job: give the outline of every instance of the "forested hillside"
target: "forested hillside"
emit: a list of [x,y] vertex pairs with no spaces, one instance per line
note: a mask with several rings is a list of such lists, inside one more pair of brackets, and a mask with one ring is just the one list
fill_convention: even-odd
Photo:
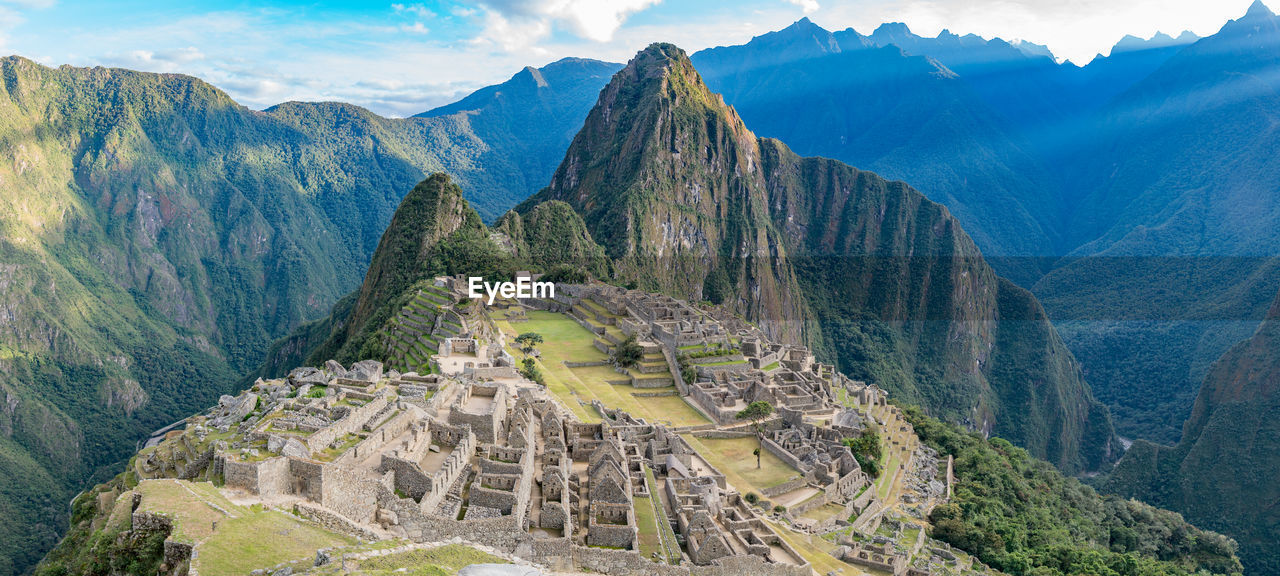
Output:
[[1135,443],[1104,484],[1104,488],[1183,512],[1192,522],[1234,536],[1241,544],[1241,557],[1251,574],[1272,574],[1280,570],[1280,555],[1273,544],[1280,540],[1280,489],[1275,472],[1280,469],[1280,369],[1280,296],[1276,297],[1267,318],[1253,336],[1231,348],[1209,370],[1189,419],[1185,422],[1181,442],[1174,446],[1163,446],[1144,441]]
[[1062,574],[1126,575],[1241,574],[1241,564],[1236,557],[1237,543],[1227,537],[1189,525],[1180,515],[1139,502],[1097,492],[1001,438],[986,439],[929,417],[915,407],[906,409],[907,418],[923,442],[954,459],[955,484],[953,501],[934,509],[928,518],[933,525],[931,535],[973,554],[996,569],[1009,574],[1057,575]]

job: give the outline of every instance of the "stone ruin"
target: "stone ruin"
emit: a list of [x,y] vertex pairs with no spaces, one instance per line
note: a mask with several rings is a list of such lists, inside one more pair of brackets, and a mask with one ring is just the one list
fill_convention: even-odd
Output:
[[[659,566],[638,554],[641,530],[637,507],[656,520],[663,545],[663,573],[721,575],[727,570],[758,576],[808,576],[811,567],[737,491],[672,428],[594,403],[600,422],[580,422],[542,387],[512,374],[496,376],[477,370],[448,374],[389,371],[377,361],[361,361],[348,368],[331,361],[321,367],[296,369],[285,378],[258,382],[240,397],[225,396],[209,413],[188,423],[191,438],[228,435],[181,464],[184,477],[204,476],[246,494],[291,503],[299,514],[361,537],[398,537],[420,542],[459,538],[565,569],[637,574]],[[691,383],[674,373],[677,388],[728,434],[745,434],[736,412],[760,399],[777,407],[778,417],[767,424],[762,446],[801,473],[787,487],[807,486],[821,495],[789,510],[798,515],[805,507],[836,503],[856,512],[866,508],[875,491],[841,439],[857,435],[868,423],[864,409],[885,404],[882,390],[844,377],[801,347],[772,344],[749,325],[673,299],[605,286],[564,289],[551,301],[532,304],[604,320],[609,328],[595,332],[604,340],[634,334],[643,344],[648,362],[674,367],[678,357],[690,350],[702,351]],[[503,348],[503,341],[457,335],[441,342],[448,353],[474,354]],[[919,487],[930,499],[940,497],[934,477],[927,477]],[[845,560],[878,562],[874,551],[857,550]],[[836,396],[847,399],[860,409],[836,408]],[[146,462],[157,474],[176,471]]]

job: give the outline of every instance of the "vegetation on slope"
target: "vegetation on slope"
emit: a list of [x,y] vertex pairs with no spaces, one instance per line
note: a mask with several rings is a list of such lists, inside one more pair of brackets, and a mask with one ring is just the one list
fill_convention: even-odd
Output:
[[1008,574],[1046,576],[1082,574],[1105,576],[1131,575],[1240,574],[1242,569],[1235,555],[1237,546],[1230,538],[1191,526],[1178,514],[1115,496],[1103,496],[1074,478],[1065,477],[1050,464],[999,438],[989,440],[927,416],[919,408],[909,407],[904,413],[923,442],[954,460],[955,483],[952,501],[934,509],[929,518],[932,525],[931,536],[973,554],[987,564]]
[[437,173],[417,185],[403,200],[374,255],[362,289],[343,299],[328,318],[304,326],[272,347],[272,354],[259,372],[265,376],[281,375],[297,365],[321,363],[331,358],[346,362],[383,356],[385,349],[377,335],[416,292],[437,276],[482,276],[489,282],[511,280],[517,270],[547,271],[581,281],[607,272],[609,265],[602,248],[594,243],[579,216],[565,205],[543,207],[524,218],[514,214],[505,215],[491,231],[463,197],[462,189],[445,174]]
[[[158,574],[163,563],[163,542],[170,534],[162,531],[151,531],[135,535],[131,533],[132,499],[114,499],[115,495],[132,488],[127,479],[128,474],[121,475],[78,495],[72,503],[71,527],[63,539],[42,561],[34,572],[38,576],[62,576],[71,574],[89,576],[109,576],[119,574]],[[100,495],[105,495],[110,503],[102,510],[99,506]]]
[[1267,319],[1252,337],[1229,350],[1210,369],[1185,427],[1182,441],[1174,446],[1163,446],[1143,441],[1136,442],[1102,485],[1109,489],[1182,512],[1195,523],[1231,535],[1242,544],[1240,556],[1250,573],[1271,574],[1280,571],[1280,553],[1273,544],[1280,540],[1280,488],[1275,475],[1280,466],[1280,397],[1280,295],[1273,304]]

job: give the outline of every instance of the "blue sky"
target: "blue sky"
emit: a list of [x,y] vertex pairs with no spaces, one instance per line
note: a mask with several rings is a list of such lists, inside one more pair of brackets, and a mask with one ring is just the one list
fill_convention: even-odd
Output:
[[304,2],[300,1],[246,2],[180,1],[176,2],[41,0],[0,0],[0,54],[18,54],[48,65],[115,66],[158,72],[181,72],[207,79],[246,105],[260,109],[286,100],[337,100],[355,103],[389,116],[409,115],[452,101],[481,86],[501,82],[526,65],[540,65],[571,55],[622,62],[652,41],[671,41],[691,52],[709,46],[737,44],[806,16],[830,30],[852,27],[867,34],[883,21],[904,21],[918,34],[933,36],[942,29],[1047,44],[1057,56],[1083,63],[1127,34],[1149,37],[1158,31],[1212,34],[1227,20],[1243,14],[1251,0],[744,0],[737,2],[657,0],[547,0]]

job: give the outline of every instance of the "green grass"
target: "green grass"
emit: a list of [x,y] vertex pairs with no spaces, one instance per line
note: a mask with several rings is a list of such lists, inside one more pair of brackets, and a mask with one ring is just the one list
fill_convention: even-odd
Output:
[[[601,417],[588,407],[593,399],[599,399],[606,407],[623,409],[634,416],[653,422],[670,422],[673,426],[705,425],[709,420],[678,396],[656,397],[635,397],[633,392],[649,392],[662,390],[637,389],[629,385],[611,385],[609,381],[623,381],[628,379],[628,375],[616,373],[608,366],[569,368],[564,362],[590,362],[608,360],[607,356],[594,347],[595,335],[566,315],[535,310],[528,312],[528,321],[520,323],[517,329],[504,320],[497,321],[502,330],[510,335],[526,332],[537,332],[543,336],[545,342],[539,348],[541,355],[538,363],[550,392],[558,397],[576,415],[585,422],[597,422]],[[579,405],[580,400],[588,406]],[[519,352],[512,352],[519,358]]]
[[844,507],[833,503],[815,507],[805,512],[800,516],[820,522],[824,521],[828,519],[843,515]]
[[765,489],[781,484],[799,476],[799,472],[768,451],[762,450],[759,469],[756,465],[756,458],[753,453],[757,446],[757,439],[753,437],[724,439],[698,438],[689,433],[682,436],[694,447],[697,453],[722,472],[730,482],[742,492],[753,491],[760,493]]
[[585,306],[601,316],[611,318],[621,318],[621,316],[608,311],[600,304],[590,299],[583,299],[582,302]]
[[265,510],[259,506],[245,507],[232,504],[211,483],[165,480],[145,480],[136,489],[143,494],[141,510],[165,513],[175,518],[175,540],[197,543],[198,554],[193,566],[205,576],[244,575],[255,569],[310,557],[320,548],[353,545],[355,539],[328,531],[278,510]]
[[900,449],[892,447],[889,443],[889,435],[883,435],[884,440],[882,446],[882,453],[883,451],[881,474],[876,480],[877,496],[882,500],[887,499],[893,487],[893,481],[897,467],[902,463],[902,455]]
[[679,564],[681,557],[678,541],[662,503],[660,494],[657,490],[658,485],[651,469],[646,464],[644,468],[646,485],[651,495],[650,499],[658,539],[658,554],[671,564]]
[[663,556],[661,537],[659,533],[652,501],[650,497],[635,497],[633,503],[638,530],[639,550],[642,556],[646,558],[651,558],[653,554],[657,553],[659,557]]
[[435,548],[414,550],[366,559],[358,561],[358,573],[370,575],[397,575],[406,574],[412,576],[450,576],[458,573],[463,567],[474,564],[509,564],[507,560],[500,558],[461,544],[450,544]]
[[326,462],[331,461],[339,456],[357,444],[364,439],[358,435],[354,434],[348,434],[336,448],[331,447],[325,449],[318,454],[313,455],[313,459]]

